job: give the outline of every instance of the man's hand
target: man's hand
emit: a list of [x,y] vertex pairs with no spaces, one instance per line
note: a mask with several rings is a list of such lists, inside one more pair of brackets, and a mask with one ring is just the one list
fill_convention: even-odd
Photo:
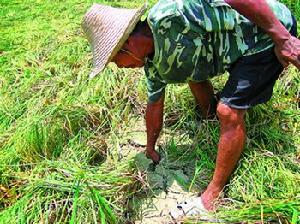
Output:
[[297,67],[299,70],[300,68],[300,40],[295,37],[291,36],[290,37],[290,38],[281,44],[276,44],[275,47],[275,52],[279,60],[284,67],[286,67],[291,63]]
[[148,150],[147,148],[146,153],[146,157],[151,159],[152,160],[154,164],[158,164],[159,163],[161,158],[160,157],[159,153],[155,150],[154,149],[152,150]]

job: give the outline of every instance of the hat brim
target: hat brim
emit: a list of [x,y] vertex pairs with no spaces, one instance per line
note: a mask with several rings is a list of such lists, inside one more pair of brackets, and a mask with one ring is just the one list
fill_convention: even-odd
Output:
[[83,29],[86,34],[90,44],[91,44],[93,55],[93,60],[94,68],[88,77],[92,78],[99,74],[113,58],[121,48],[128,38],[130,34],[134,29],[136,25],[141,19],[146,9],[146,5],[143,6],[137,9],[133,9],[115,8],[108,6],[97,4],[93,4],[92,6],[85,15],[82,24]]

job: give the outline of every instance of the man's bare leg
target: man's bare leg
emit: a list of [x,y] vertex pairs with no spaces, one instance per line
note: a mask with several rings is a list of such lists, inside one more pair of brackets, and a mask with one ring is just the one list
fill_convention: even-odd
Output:
[[238,161],[243,150],[246,136],[246,133],[244,121],[244,117],[246,110],[240,110],[231,108],[223,103],[219,103],[217,109],[217,116],[219,117],[221,129],[220,130],[220,138],[218,148],[218,153],[216,162],[216,166],[212,180],[205,191],[201,196],[202,201],[206,209],[211,210],[214,208],[213,204],[223,189],[236,165]]
[[203,118],[207,118],[210,114],[209,115],[211,99],[213,98],[214,92],[213,87],[210,81],[208,79],[207,81],[199,82],[191,82],[190,80],[189,84],[191,91],[196,101],[196,102],[199,106],[201,111],[200,111]]

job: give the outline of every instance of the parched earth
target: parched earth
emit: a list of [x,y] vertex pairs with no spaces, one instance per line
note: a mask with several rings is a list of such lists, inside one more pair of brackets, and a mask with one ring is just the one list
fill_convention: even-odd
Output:
[[140,170],[147,172],[147,181],[149,184],[149,193],[134,200],[132,200],[132,205],[133,209],[139,212],[136,216],[137,218],[136,224],[170,223],[174,223],[169,214],[170,211],[176,209],[177,202],[181,202],[185,199],[193,196],[197,192],[189,191],[186,184],[190,180],[188,176],[183,173],[183,169],[175,168],[165,160],[163,159],[159,165],[157,165],[154,169],[152,161],[146,158],[143,154],[139,154],[136,159]]
[[[144,188],[141,192],[137,192],[129,201],[128,205],[129,211],[129,219],[134,221],[137,224],[151,224],[158,223],[162,224],[169,223],[175,223],[172,219],[169,214],[170,211],[176,209],[176,204],[182,202],[186,199],[196,195],[201,189],[191,186],[193,182],[195,165],[195,161],[188,161],[174,160],[170,161],[166,152],[162,149],[160,152],[162,159],[158,165],[154,165],[152,161],[146,157],[144,153],[146,142],[146,132],[143,130],[134,131],[124,138],[126,143],[121,147],[121,152],[122,156],[133,156],[140,176],[141,182],[143,182]],[[138,125],[140,129],[144,125]]]

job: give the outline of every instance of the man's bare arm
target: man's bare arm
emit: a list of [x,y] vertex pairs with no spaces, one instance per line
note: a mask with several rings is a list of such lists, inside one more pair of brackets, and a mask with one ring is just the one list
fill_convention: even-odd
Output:
[[153,103],[148,103],[147,105],[146,114],[146,118],[147,138],[147,144],[146,155],[151,158],[154,162],[159,162],[160,158],[159,154],[155,151],[155,145],[160,133],[161,129],[162,129],[163,119],[164,99],[164,93],[157,102]]
[[278,58],[285,68],[289,63],[294,64],[300,70],[300,40],[292,36],[289,32],[281,23],[276,17],[270,8],[265,0],[226,0],[224,1],[241,14],[260,27],[268,33],[274,42],[275,46],[275,51]]

